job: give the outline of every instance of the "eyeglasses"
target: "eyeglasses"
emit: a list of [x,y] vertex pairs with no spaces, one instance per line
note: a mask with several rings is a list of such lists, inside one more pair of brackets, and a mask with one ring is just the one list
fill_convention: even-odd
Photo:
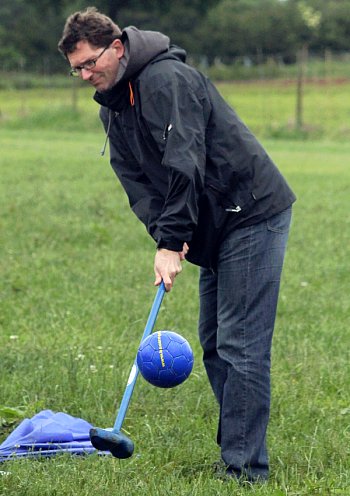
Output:
[[99,55],[94,59],[89,60],[80,66],[75,67],[70,69],[70,75],[74,77],[76,77],[80,76],[83,69],[87,70],[91,70],[95,67],[98,60],[109,47],[110,45],[106,47],[105,47]]

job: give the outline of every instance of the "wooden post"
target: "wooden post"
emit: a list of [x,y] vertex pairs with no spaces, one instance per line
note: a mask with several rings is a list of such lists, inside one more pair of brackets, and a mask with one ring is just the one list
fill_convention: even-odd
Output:
[[330,82],[332,75],[332,53],[330,49],[326,47],[325,52],[325,56],[324,60],[325,64],[325,78],[326,82]]
[[74,78],[72,78],[71,95],[72,113],[77,113],[78,111],[78,87],[79,81],[78,81]]
[[296,108],[295,126],[297,130],[301,130],[303,127],[303,107],[304,85],[304,80],[306,69],[307,60],[308,54],[308,47],[306,43],[299,50],[297,54],[297,65],[298,69],[297,80]]

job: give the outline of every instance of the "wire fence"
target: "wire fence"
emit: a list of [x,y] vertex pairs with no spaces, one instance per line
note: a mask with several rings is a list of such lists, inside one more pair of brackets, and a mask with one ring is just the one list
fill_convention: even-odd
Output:
[[[206,56],[188,56],[188,62],[216,81],[264,80],[279,79],[296,79],[300,70],[297,55],[277,54],[264,55],[257,53],[228,59],[218,57],[210,63]],[[40,87],[69,87],[68,68],[66,63],[58,70],[52,71],[53,64],[49,55],[42,60],[42,67],[35,72],[27,72],[20,64],[16,70],[8,71],[0,70],[0,89],[20,89]],[[333,52],[328,49],[321,54],[307,53],[304,62],[303,74],[305,78],[322,80],[341,79],[350,79],[350,52]]]
[[[294,57],[286,60],[280,53],[262,58],[257,55],[247,55],[243,57],[237,57],[229,59],[222,59],[218,58],[214,60],[213,64],[210,65],[204,56],[195,64],[212,79],[217,81],[273,79],[295,79],[299,76],[300,67],[298,53]],[[303,68],[304,77],[310,79],[332,79],[337,78],[346,79],[350,79],[350,52],[336,53],[326,49],[322,55],[306,52],[304,53]]]

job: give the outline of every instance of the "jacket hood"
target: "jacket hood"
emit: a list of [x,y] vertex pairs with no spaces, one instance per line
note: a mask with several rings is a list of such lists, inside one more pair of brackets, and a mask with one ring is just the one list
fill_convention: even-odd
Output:
[[131,26],[124,29],[122,36],[122,41],[126,50],[125,57],[126,67],[125,65],[124,73],[118,75],[118,81],[130,78],[156,56],[169,49],[169,45],[170,41],[169,37],[159,32],[151,31],[146,31],[138,30],[135,26]]
[[105,92],[95,92],[94,99],[100,104],[111,108],[117,111],[125,97],[127,97],[129,80],[141,70],[146,65],[157,56],[168,51],[170,41],[169,37],[159,32],[140,30],[133,26],[129,26],[123,30],[121,39],[124,46],[124,54],[120,62],[116,83],[113,88]]

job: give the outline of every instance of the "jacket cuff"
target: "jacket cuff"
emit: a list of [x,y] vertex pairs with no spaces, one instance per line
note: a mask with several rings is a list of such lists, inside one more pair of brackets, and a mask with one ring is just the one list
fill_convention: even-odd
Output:
[[177,252],[181,252],[183,250],[183,246],[184,242],[176,239],[171,239],[167,240],[163,239],[159,239],[157,243],[157,249],[159,249],[163,248],[169,250]]

